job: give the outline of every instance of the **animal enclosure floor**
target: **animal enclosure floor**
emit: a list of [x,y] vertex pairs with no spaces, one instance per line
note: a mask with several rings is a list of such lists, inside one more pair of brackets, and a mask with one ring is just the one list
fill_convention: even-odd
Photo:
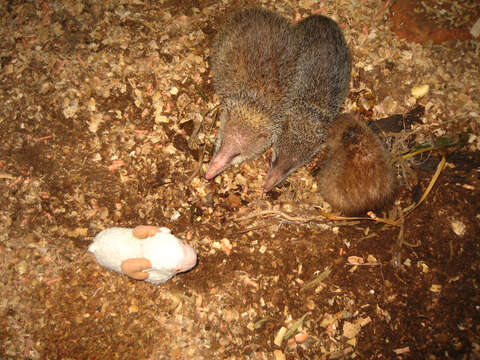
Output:
[[[422,110],[414,122],[398,133],[386,134],[395,157],[414,151],[416,145],[451,144],[396,162],[399,190],[394,208],[388,212],[375,214],[404,225],[389,225],[372,219],[331,221],[320,214],[331,210],[319,195],[312,175],[317,161],[298,171],[268,195],[261,193],[270,158],[268,152],[258,159],[230,168],[209,183],[202,177],[213,149],[219,101],[212,87],[208,65],[209,45],[227,15],[254,2],[242,1],[73,1],[8,1],[0,3],[0,138],[0,359],[409,359],[471,359],[480,358],[480,71],[479,40],[415,43],[400,39],[392,30],[390,1],[262,1],[261,5],[278,12],[293,22],[316,12],[332,17],[342,25],[353,59],[351,91],[343,110],[360,113],[366,122]],[[115,226],[133,227],[141,224],[164,225],[197,249],[198,266],[160,286],[132,280],[99,267],[87,250],[92,238],[104,228]],[[422,203],[408,214],[400,210],[420,201],[430,184],[434,184]],[[443,27],[453,26],[448,18],[429,17]],[[431,14],[441,0],[421,2]],[[458,2],[457,11],[470,13],[469,2]],[[476,19],[458,16],[469,21],[458,25],[468,30]],[[435,182],[435,174],[444,156],[446,163]],[[454,16],[452,6],[440,14]]]

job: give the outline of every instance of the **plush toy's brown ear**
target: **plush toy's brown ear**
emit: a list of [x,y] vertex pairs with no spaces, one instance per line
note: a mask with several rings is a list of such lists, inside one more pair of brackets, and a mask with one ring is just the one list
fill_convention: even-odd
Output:
[[153,236],[160,232],[160,228],[156,226],[140,225],[133,229],[133,236],[139,239],[142,239]]
[[144,280],[148,278],[149,274],[142,271],[152,267],[151,263],[148,259],[144,258],[132,258],[124,260],[121,264],[121,271],[126,275],[134,279],[139,280]]

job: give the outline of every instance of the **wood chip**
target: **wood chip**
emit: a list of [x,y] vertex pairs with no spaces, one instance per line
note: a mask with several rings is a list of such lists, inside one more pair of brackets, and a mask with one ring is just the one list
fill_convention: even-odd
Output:
[[277,333],[274,340],[274,344],[279,347],[281,346],[282,342],[287,331],[287,328],[283,327],[281,327]]

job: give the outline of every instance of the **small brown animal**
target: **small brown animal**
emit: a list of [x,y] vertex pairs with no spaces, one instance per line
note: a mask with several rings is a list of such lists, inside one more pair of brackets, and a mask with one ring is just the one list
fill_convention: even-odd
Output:
[[365,123],[351,114],[342,114],[332,122],[329,136],[326,142],[327,150],[324,161],[315,177],[319,187],[320,194],[334,209],[346,215],[352,215],[362,213],[368,210],[378,210],[392,201],[396,187],[396,182],[389,154],[380,140]]
[[205,175],[207,179],[213,178],[229,166],[259,155],[269,147],[276,138],[281,126],[279,113],[281,101],[286,94],[289,81],[294,70],[295,50],[293,43],[293,33],[289,22],[281,16],[267,10],[256,8],[252,8],[235,13],[219,32],[218,36],[212,47],[210,62],[214,87],[221,100],[223,110],[220,116],[220,125],[217,136],[214,153]]
[[294,171],[311,160],[322,147],[326,139],[330,123],[337,115],[348,93],[351,71],[351,59],[349,50],[341,30],[335,21],[321,15],[314,15],[303,20],[294,27],[295,42],[298,50],[298,56],[295,63],[295,72],[284,101],[281,123],[283,128],[273,145],[273,153],[271,167],[264,186],[264,192],[269,191]]

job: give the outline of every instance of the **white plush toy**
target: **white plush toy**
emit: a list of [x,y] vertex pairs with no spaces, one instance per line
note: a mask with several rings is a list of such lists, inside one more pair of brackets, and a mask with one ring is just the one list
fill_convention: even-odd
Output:
[[116,227],[102,230],[94,239],[88,250],[93,254],[100,265],[109,269],[129,276],[138,280],[144,280],[155,284],[164,283],[177,273],[184,272],[194,267],[197,261],[197,256],[193,248],[171,234],[169,228],[160,228],[153,226],[138,226],[133,229]]

